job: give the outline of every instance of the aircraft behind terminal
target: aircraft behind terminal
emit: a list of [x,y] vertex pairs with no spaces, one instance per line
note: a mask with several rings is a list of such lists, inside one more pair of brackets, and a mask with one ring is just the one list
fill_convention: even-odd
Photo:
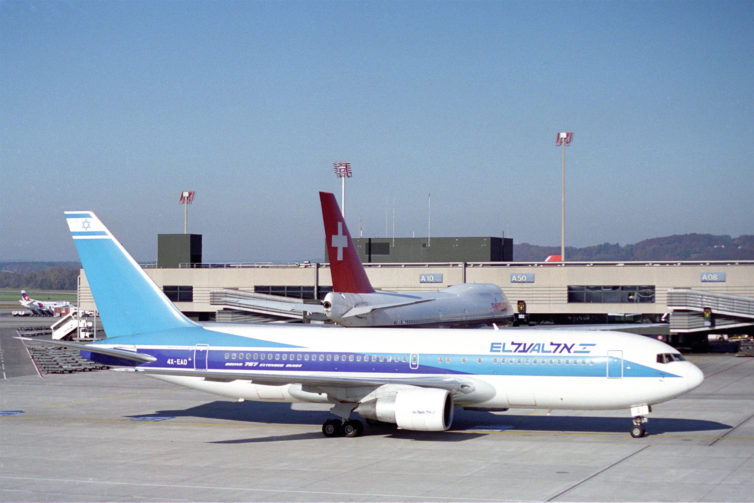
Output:
[[466,283],[431,292],[407,292],[395,293],[375,291],[367,276],[333,193],[319,192],[333,287],[333,292],[326,294],[323,304],[326,316],[331,320],[344,326],[361,327],[476,326],[487,323],[499,322],[513,316],[513,311],[500,287],[493,284],[482,284]]
[[108,338],[88,345],[55,341],[47,343],[80,349],[90,359],[207,392],[244,400],[329,403],[336,418],[326,421],[321,429],[326,436],[358,436],[363,430],[362,422],[350,418],[354,411],[361,417],[396,424],[399,428],[421,431],[442,431],[451,427],[455,406],[495,410],[513,407],[553,409],[630,409],[635,421],[630,433],[635,437],[644,436],[646,417],[654,404],[672,399],[700,385],[704,374],[672,347],[652,339],[631,334],[611,332],[509,330],[428,330],[366,328],[358,331],[329,326],[265,325],[234,325],[202,327],[187,319],[149,278],[92,211],[66,212],[67,221]]
[[21,290],[21,295],[22,297],[19,301],[20,304],[31,311],[34,316],[53,316],[56,309],[68,308],[71,307],[70,302],[64,301],[51,301],[43,302],[30,298],[25,290]]

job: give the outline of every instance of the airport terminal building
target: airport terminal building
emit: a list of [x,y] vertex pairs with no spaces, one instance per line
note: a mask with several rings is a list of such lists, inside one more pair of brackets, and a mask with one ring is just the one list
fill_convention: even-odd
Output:
[[[390,291],[436,290],[461,283],[494,283],[501,287],[508,300],[519,312],[514,319],[531,324],[569,324],[667,321],[669,332],[676,342],[717,332],[733,334],[754,332],[754,261],[696,261],[521,263],[512,261],[512,239],[485,238],[433,238],[429,247],[426,238],[378,239],[356,239],[355,244],[374,288]],[[145,267],[145,271],[183,312],[200,321],[256,321],[274,319],[301,321],[302,316],[265,308],[256,309],[235,301],[241,295],[264,299],[284,297],[315,304],[332,290],[329,263],[305,263],[281,265],[259,264],[206,264],[201,262],[201,236],[190,235],[160,235],[158,239],[158,265]],[[95,309],[83,271],[78,295],[83,309]]]

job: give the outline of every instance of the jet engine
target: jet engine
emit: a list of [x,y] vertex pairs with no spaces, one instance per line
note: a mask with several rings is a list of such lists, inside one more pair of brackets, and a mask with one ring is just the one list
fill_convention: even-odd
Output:
[[342,318],[344,314],[354,307],[354,302],[350,294],[347,294],[335,292],[330,292],[325,297],[322,303],[326,316],[332,320],[338,320]]
[[452,396],[448,390],[430,388],[416,388],[418,389],[400,390],[395,395],[381,397],[361,403],[355,410],[362,417],[388,423],[395,423],[399,428],[417,431],[443,431],[448,429],[452,423],[454,406]]

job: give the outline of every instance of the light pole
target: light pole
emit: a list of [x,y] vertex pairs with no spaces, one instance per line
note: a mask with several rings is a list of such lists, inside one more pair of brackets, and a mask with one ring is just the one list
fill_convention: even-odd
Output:
[[184,234],[187,234],[187,210],[188,204],[192,203],[195,195],[195,191],[182,191],[179,202],[184,205]]
[[556,138],[556,146],[561,146],[562,151],[561,158],[561,261],[565,262],[566,259],[565,254],[565,147],[571,144],[573,139],[573,132],[558,132]]
[[335,173],[337,177],[341,178],[342,182],[342,186],[341,209],[344,221],[346,217],[345,194],[345,179],[352,176],[352,171],[350,162],[334,162],[333,164]]

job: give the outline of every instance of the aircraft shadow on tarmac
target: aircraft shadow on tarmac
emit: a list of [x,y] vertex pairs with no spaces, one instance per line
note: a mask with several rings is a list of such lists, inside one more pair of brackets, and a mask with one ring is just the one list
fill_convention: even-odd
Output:
[[[628,434],[632,421],[630,417],[573,416],[561,415],[518,415],[509,413],[495,414],[490,412],[465,410],[456,407],[454,423],[452,427],[453,435],[449,435],[445,432],[419,432],[396,429],[394,425],[379,424],[366,426],[365,434],[379,434],[416,440],[460,441],[484,435],[486,430],[490,432],[512,430],[532,432],[595,433],[613,433]],[[188,417],[285,425],[298,424],[318,425],[333,417],[326,411],[293,410],[289,403],[214,401],[186,409],[174,410],[160,410],[150,414],[128,416],[135,420],[168,420],[173,418]],[[667,418],[650,416],[647,426],[648,435],[657,434],[728,430],[731,426],[717,422],[690,418]],[[312,432],[270,437],[226,441],[218,443],[235,443],[309,439],[322,437],[320,432]]]
[[[149,422],[191,417],[198,418],[259,423],[274,425],[296,425],[307,424],[319,426],[328,419],[334,418],[327,411],[293,410],[290,403],[212,401],[192,408],[177,410],[160,410],[150,414],[126,416],[133,420]],[[460,441],[482,436],[479,432],[459,433],[450,436],[445,432],[426,432],[399,430],[392,424],[379,423],[366,425],[365,435],[381,435],[423,441],[431,440]],[[212,443],[225,444],[252,443],[317,439],[322,438],[322,432],[311,432],[272,436],[227,440]]]
[[[506,429],[537,432],[592,433],[628,433],[632,424],[632,417],[569,416],[566,410],[557,415],[518,415],[514,413],[495,414],[475,411],[464,411],[464,415],[457,415],[453,425],[453,429],[482,430],[489,430]],[[649,415],[647,426],[647,434],[654,434],[694,432],[720,430],[729,430],[731,426],[719,422],[689,418],[666,418]]]

